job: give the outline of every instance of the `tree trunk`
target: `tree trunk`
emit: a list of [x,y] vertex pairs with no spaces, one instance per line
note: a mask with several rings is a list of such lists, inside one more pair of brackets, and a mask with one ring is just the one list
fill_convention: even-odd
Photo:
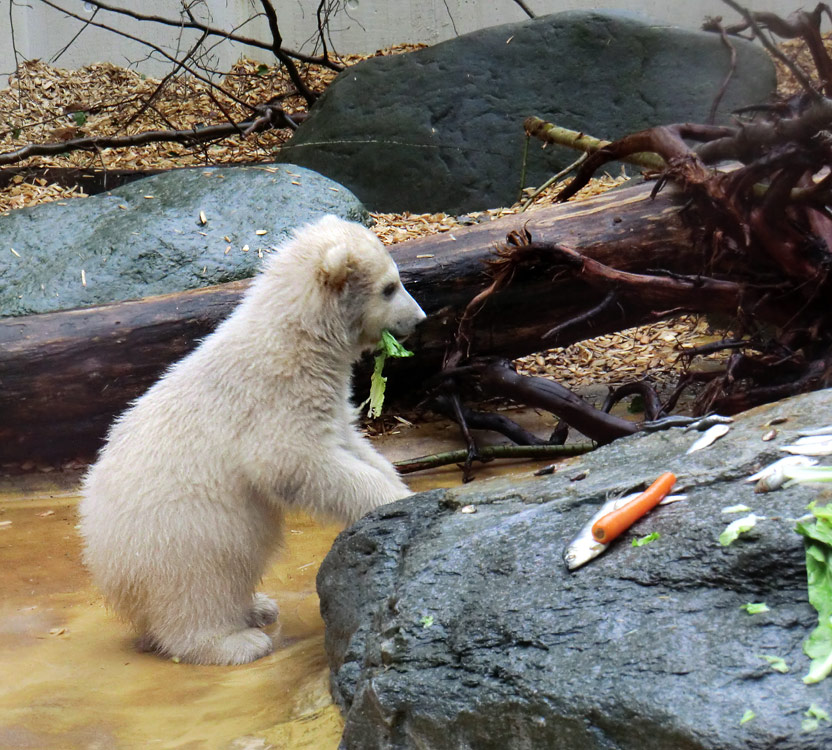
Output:
[[[236,282],[215,287],[89,308],[0,320],[0,463],[92,456],[99,446],[109,423],[130,401],[144,392],[169,364],[186,354],[232,310],[248,282]],[[565,204],[403,243],[391,249],[405,284],[429,316],[409,343],[417,356],[388,363],[390,393],[420,396],[425,378],[437,372],[466,303],[487,284],[485,263],[510,232],[526,229],[536,243],[556,242],[615,269],[632,273],[654,269],[686,275],[699,273],[702,261],[688,224],[679,199],[669,188],[651,200],[649,184],[612,191],[579,203]],[[553,340],[541,341],[544,332],[602,302],[608,290],[544,266],[520,270],[508,288],[491,298],[475,320],[475,353],[514,357],[655,320],[679,310],[669,310],[666,298],[657,310],[648,295],[625,296],[590,319],[568,326]],[[731,313],[730,300],[700,294],[695,310]],[[366,391],[368,368],[364,362],[355,383],[357,396]]]

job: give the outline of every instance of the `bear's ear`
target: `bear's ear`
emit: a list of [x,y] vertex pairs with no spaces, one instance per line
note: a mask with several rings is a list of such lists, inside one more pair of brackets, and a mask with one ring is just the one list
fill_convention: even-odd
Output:
[[338,292],[343,289],[352,270],[353,262],[350,251],[347,245],[338,243],[330,246],[324,252],[321,267],[321,272],[324,285]]

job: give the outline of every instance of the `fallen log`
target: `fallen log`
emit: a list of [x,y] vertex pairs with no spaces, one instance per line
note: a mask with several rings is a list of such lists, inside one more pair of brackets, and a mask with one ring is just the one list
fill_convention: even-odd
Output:
[[[247,282],[235,282],[215,287],[89,308],[0,320],[0,464],[30,460],[51,460],[94,455],[112,418],[141,393],[171,364],[190,350],[232,310]],[[597,262],[633,274],[657,268],[670,277],[696,275],[703,263],[695,241],[699,217],[691,216],[676,193],[668,189],[651,199],[651,184],[619,189],[578,203],[560,205],[403,243],[391,248],[405,284],[429,315],[410,343],[418,356],[390,363],[390,396],[420,396],[424,380],[438,371],[461,314],[472,297],[487,284],[485,263],[510,232],[527,230],[536,242],[559,243]],[[608,290],[553,270],[544,263],[520,269],[509,287],[492,298],[476,318],[476,354],[496,354],[510,358],[660,319],[693,307],[689,299],[678,309],[664,297],[658,308],[648,294],[625,296],[615,305],[600,306]],[[734,303],[730,295],[699,295],[694,309],[731,314]],[[599,313],[579,321],[580,312],[599,305]],[[543,334],[558,326],[558,335],[541,344]],[[358,375],[356,393],[360,396],[367,380]],[[564,328],[558,325],[572,318],[577,322]]]

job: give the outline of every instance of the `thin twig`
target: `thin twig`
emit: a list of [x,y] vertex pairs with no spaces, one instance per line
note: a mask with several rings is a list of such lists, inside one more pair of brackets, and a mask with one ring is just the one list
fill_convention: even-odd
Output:
[[604,298],[600,303],[589,310],[566,321],[554,327],[541,336],[541,340],[554,339],[562,331],[574,325],[587,322],[610,309],[618,302],[618,295],[614,289],[607,292]]
[[271,50],[284,66],[298,91],[310,106],[316,101],[318,95],[309,88],[301,76],[294,62],[282,49],[282,37],[278,25],[276,12],[270,0],[260,0],[265,13],[273,40]]
[[579,158],[563,169],[548,179],[539,187],[534,190],[523,204],[520,210],[521,213],[526,211],[541,193],[551,186],[556,184],[576,169],[581,166],[588,157],[588,152],[583,152]]
[[723,45],[728,49],[730,58],[729,69],[717,94],[713,100],[708,119],[708,124],[714,124],[716,119],[717,111],[720,103],[736,70],[737,54],[736,49],[730,40],[724,28],[718,19],[712,19],[715,28],[719,33]]
[[[16,36],[14,22],[14,10],[15,0],[10,0],[9,9],[9,23],[12,49],[15,65],[15,71],[19,71],[20,66],[20,62],[18,50],[16,42]],[[23,105],[21,77],[17,74],[16,81],[18,92],[18,108],[21,109]]]
[[521,169],[517,202],[519,202],[522,198],[526,180],[528,155],[530,137],[528,133],[526,133],[522,150]]
[[151,94],[140,108],[133,114],[123,126],[124,130],[128,129],[151,105],[160,94],[166,85],[182,68],[185,60],[191,59],[205,39],[207,34],[204,31],[198,40],[184,56],[181,61],[177,61],[176,65],[168,73],[159,83]]
[[60,58],[73,44],[88,27],[91,20],[94,19],[99,9],[96,7],[91,16],[64,46],[61,50],[60,50],[50,59],[49,64],[54,66]]
[[464,415],[460,398],[457,393],[453,393],[450,397],[453,410],[454,418],[459,427],[467,446],[466,452],[466,456],[463,467],[463,482],[466,483],[472,480],[471,468],[474,460],[483,460],[478,450],[478,446],[470,431]]
[[531,10],[523,0],[513,0],[515,3],[517,5],[526,13],[529,18],[534,18],[536,17],[535,13]]
[[325,27],[328,22],[328,13],[325,20],[322,16],[322,12],[326,4],[327,0],[320,0],[316,12],[316,16],[318,32],[318,36],[322,50],[322,57],[325,61],[329,59],[328,50],[326,39]]

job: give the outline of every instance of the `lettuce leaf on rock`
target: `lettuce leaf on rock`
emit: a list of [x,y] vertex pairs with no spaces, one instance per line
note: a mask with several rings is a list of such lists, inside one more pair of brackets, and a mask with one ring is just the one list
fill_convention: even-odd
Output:
[[734,521],[727,526],[719,536],[719,541],[722,546],[728,546],[734,542],[740,535],[749,531],[755,526],[758,520],[763,518],[752,513]]
[[657,532],[653,532],[649,534],[640,538],[634,538],[630,544],[634,547],[639,547],[644,546],[660,538],[660,534]]
[[813,703],[805,713],[805,718],[802,723],[802,732],[811,732],[818,729],[821,721],[832,722],[830,715],[821,707]]
[[804,644],[804,651],[812,660],[809,672],[803,679],[804,683],[809,684],[820,682],[832,672],[832,506],[815,507],[813,503],[810,508],[815,518],[811,523],[798,522],[796,530],[805,537],[806,563],[809,601],[818,613],[818,624]]

